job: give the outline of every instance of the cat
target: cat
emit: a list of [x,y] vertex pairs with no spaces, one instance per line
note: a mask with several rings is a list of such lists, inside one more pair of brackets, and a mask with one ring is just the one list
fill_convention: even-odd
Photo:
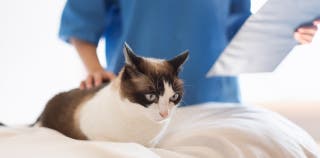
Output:
[[178,76],[183,64],[185,63],[189,55],[188,50],[170,60],[164,60],[137,56],[127,44],[124,44],[123,52],[125,57],[125,64],[116,78],[101,86],[85,90],[75,89],[58,94],[49,100],[43,112],[36,123],[37,126],[54,129],[71,138],[83,140],[96,140],[124,142],[135,142],[147,146],[151,146],[155,144],[164,131],[168,124],[170,119],[183,96],[184,91],[183,86],[183,82]]

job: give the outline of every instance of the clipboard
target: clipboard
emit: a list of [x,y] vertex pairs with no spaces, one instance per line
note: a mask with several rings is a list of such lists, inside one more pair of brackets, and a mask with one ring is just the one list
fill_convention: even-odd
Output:
[[311,22],[320,17],[320,0],[268,0],[257,13],[253,15],[247,20],[233,39],[223,52],[207,74],[207,77],[216,76],[236,76],[245,73],[272,72],[298,43],[294,39],[293,35],[296,29],[301,26]]

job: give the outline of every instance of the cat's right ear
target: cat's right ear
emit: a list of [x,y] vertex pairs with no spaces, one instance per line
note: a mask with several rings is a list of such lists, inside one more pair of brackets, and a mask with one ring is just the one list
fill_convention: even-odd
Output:
[[143,58],[139,57],[136,55],[135,54],[128,44],[125,41],[123,51],[125,59],[126,64],[130,65],[137,68],[140,63],[141,63],[142,59]]

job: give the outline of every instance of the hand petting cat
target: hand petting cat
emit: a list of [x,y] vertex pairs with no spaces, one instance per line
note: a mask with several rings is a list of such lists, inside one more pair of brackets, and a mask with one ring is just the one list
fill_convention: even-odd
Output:
[[303,26],[297,29],[295,33],[294,32],[294,37],[299,43],[303,44],[307,44],[312,42],[313,38],[315,35],[318,29],[317,25],[320,25],[320,19],[318,19],[313,21],[312,25]]
[[103,67],[101,65],[98,59],[96,51],[96,47],[95,45],[85,41],[79,39],[73,38],[71,38],[70,41],[75,47],[88,73],[86,79],[80,82],[80,89],[88,89],[99,86],[100,85],[104,82],[109,81],[115,78],[117,76],[111,72],[105,71]]
[[81,81],[80,85],[80,89],[89,89],[93,87],[96,87],[102,84],[103,82],[111,80],[115,78],[115,75],[113,73],[106,71],[102,68],[88,73],[87,78],[85,80]]

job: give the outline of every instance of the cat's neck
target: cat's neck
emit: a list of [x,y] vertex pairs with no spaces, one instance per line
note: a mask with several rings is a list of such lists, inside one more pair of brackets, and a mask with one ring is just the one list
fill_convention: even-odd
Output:
[[157,136],[166,123],[167,125],[166,121],[162,122],[157,122],[149,118],[143,111],[143,106],[135,104],[120,96],[120,82],[119,77],[114,80],[107,86],[102,89],[91,99],[82,105],[77,114],[79,122],[79,126],[81,130],[89,139],[94,140],[102,140],[125,141],[131,141],[138,142],[145,145],[150,145],[150,141]]

